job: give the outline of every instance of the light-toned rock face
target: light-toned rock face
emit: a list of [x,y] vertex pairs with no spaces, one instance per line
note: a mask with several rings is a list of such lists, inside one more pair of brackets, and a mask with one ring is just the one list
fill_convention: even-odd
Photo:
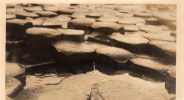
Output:
[[142,36],[137,34],[126,34],[124,35],[120,33],[113,33],[110,37],[110,38],[123,43],[133,44],[137,45],[135,44],[146,44],[150,41],[148,40]]
[[6,76],[15,77],[25,73],[25,72],[24,68],[21,68],[18,64],[14,63],[6,63]]
[[[16,100],[52,100],[50,99],[63,100],[169,100],[172,92],[172,99],[175,95],[176,87],[176,39],[177,35],[176,30],[176,5],[147,5],[113,4],[12,4],[7,5],[6,14],[6,82],[7,96]],[[66,77],[68,73],[72,73],[71,77]],[[20,91],[24,88],[25,88],[21,93]],[[31,95],[35,93],[37,95]],[[27,97],[27,92],[29,96]]]
[[[57,78],[62,80],[62,82],[61,82],[56,85],[48,85],[46,84],[51,82],[48,82],[44,81],[48,79],[51,77],[44,77],[40,78],[32,75],[28,76],[27,83],[31,83],[33,84],[28,84],[26,88],[26,89],[30,91],[26,94],[20,95],[16,97],[16,99],[23,100],[26,98],[27,100],[50,100],[51,98],[55,98],[55,100],[61,100],[59,99],[70,100],[97,100],[95,99],[102,100],[120,100],[124,99],[131,100],[137,99],[135,100],[148,100],[146,99],[155,100],[169,100],[169,95],[165,89],[164,87],[164,83],[154,82],[147,81],[136,77],[134,77],[128,74],[114,75],[112,76],[106,75],[98,71],[92,71],[94,72],[90,72],[82,74],[74,75],[67,78],[57,77]],[[33,89],[36,89],[37,87],[38,92],[36,92],[32,93]],[[27,96],[27,98],[26,95],[32,94],[32,97]],[[55,78],[51,79],[52,80]]]
[[11,77],[7,77],[6,80],[6,95],[8,96],[12,96],[16,94],[17,92],[21,90],[22,87],[23,89],[23,86],[20,81],[19,81],[15,78]]

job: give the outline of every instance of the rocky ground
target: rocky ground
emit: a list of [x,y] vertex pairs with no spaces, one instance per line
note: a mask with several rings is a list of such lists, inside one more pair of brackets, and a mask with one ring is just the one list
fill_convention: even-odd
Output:
[[146,5],[100,4],[8,4],[6,11],[6,85],[7,99],[12,100],[49,100],[53,99],[58,100],[120,100],[124,99],[129,100],[175,100],[176,76],[176,9],[175,5]]

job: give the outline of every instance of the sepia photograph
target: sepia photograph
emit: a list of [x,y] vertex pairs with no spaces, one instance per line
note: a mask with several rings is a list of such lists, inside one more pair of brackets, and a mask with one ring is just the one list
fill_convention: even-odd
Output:
[[177,8],[176,4],[92,4],[81,4],[73,3],[69,4],[59,3],[8,3],[6,6],[6,15],[5,22],[6,26],[5,57],[6,62],[5,67],[5,88],[6,100],[176,100],[176,47],[177,37],[176,16]]

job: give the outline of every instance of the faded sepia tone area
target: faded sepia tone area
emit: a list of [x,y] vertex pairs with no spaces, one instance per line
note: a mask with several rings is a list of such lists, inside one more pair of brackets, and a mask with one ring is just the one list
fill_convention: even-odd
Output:
[[176,5],[147,5],[107,4],[8,4],[6,10],[6,90],[7,100],[93,100],[175,100],[176,76]]

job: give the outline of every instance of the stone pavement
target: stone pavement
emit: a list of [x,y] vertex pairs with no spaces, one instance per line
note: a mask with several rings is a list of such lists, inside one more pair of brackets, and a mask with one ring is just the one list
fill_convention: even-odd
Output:
[[[19,91],[25,86],[25,70],[32,68],[46,65],[56,63],[68,70],[74,72],[77,70],[83,70],[82,66],[87,64],[88,66],[84,68],[85,70],[94,69],[90,66],[95,62],[96,69],[109,74],[113,74],[121,70],[127,70],[137,73],[150,76],[157,76],[166,83],[165,86],[169,93],[175,93],[176,83],[175,84],[176,77],[175,73],[176,63],[176,9],[174,5],[139,5],[107,4],[15,4],[8,4],[6,11],[6,58],[7,62],[6,66],[7,88],[7,96],[14,98],[18,90]],[[103,100],[101,97],[96,97],[100,99],[91,98],[90,100]],[[146,100],[152,96],[144,98],[140,97],[139,100]],[[114,98],[106,96],[105,100],[111,100]],[[107,87],[112,83],[107,83],[103,88]],[[105,97],[108,93],[101,94]],[[169,100],[163,98],[159,100]],[[129,93],[125,96],[131,96]],[[11,84],[12,81],[16,84]],[[93,96],[95,93],[91,92]],[[80,67],[77,67],[78,63]],[[73,66],[71,67],[65,67],[67,66]]]

